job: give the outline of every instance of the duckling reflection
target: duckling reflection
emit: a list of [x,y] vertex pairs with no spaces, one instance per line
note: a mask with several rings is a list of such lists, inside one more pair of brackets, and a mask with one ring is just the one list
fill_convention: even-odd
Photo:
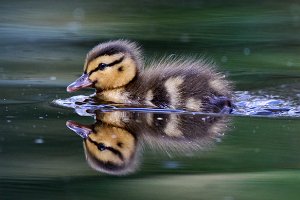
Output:
[[83,138],[83,142],[84,150],[87,162],[93,169],[110,174],[126,174],[134,171],[137,167],[137,152],[137,139],[135,135],[123,128],[118,127],[103,123],[99,121],[92,125],[83,125],[73,121],[68,121],[66,126],[75,132]]
[[153,113],[131,112],[121,111],[103,112],[97,109],[94,113],[96,117],[96,122],[92,125],[83,125],[73,121],[68,121],[66,125],[84,139],[83,144],[86,157],[88,164],[95,170],[106,173],[116,175],[122,175],[134,172],[138,168],[143,147],[148,146],[153,149],[157,149],[163,151],[181,153],[187,153],[206,149],[212,146],[215,142],[228,128],[228,124],[229,120],[227,116],[223,115],[199,115],[183,114]]

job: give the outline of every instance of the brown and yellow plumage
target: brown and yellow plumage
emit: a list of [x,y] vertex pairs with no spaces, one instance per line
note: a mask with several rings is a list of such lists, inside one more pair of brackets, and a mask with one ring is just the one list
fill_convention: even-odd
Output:
[[190,58],[166,58],[151,62],[148,66],[144,67],[142,60],[142,56],[139,48],[135,43],[124,40],[117,40],[100,44],[93,48],[87,55],[84,67],[84,74],[77,80],[68,86],[67,91],[71,92],[82,88],[91,86],[97,89],[96,97],[102,100],[116,103],[129,104],[136,104],[164,108],[170,108],[175,109],[179,108],[193,111],[214,112],[219,112],[226,108],[231,108],[231,83],[225,79],[223,75],[215,71],[215,65],[211,62],[202,59]]
[[151,149],[176,155],[186,155],[201,150],[205,150],[211,148],[215,142],[219,140],[228,127],[230,120],[227,115],[216,115],[202,114],[192,115],[184,113],[151,113],[119,111],[107,112],[100,110],[94,110],[94,115],[96,119],[95,123],[91,125],[85,125],[72,121],[67,121],[67,127],[74,131],[83,138],[84,151],[89,165],[95,170],[115,175],[123,175],[137,171],[144,147],[147,146]]

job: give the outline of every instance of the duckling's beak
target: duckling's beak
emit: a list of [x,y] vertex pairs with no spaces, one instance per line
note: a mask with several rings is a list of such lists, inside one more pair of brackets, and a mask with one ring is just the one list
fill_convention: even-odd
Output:
[[79,89],[91,86],[93,83],[93,82],[89,80],[89,77],[87,73],[85,73],[75,81],[68,86],[67,88],[67,92],[73,92],[79,90]]
[[70,121],[70,120],[66,122],[66,126],[77,134],[84,139],[88,137],[89,134],[92,133],[92,128],[90,126],[86,125],[80,124],[74,121]]

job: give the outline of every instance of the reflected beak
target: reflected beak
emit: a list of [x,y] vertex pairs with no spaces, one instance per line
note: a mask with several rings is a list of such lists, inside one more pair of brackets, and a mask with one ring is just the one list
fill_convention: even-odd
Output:
[[80,124],[74,121],[70,121],[70,120],[66,122],[66,126],[73,131],[78,135],[84,139],[87,138],[90,133],[92,133],[92,129],[89,127],[91,126]]
[[88,74],[85,74],[85,73],[75,81],[68,86],[67,88],[67,92],[73,92],[79,90],[79,89],[88,87],[92,85],[93,83],[93,82],[89,80],[89,78]]

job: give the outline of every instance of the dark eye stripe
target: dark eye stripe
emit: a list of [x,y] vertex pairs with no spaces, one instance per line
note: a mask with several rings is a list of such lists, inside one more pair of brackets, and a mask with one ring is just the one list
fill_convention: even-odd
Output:
[[107,150],[109,150],[116,155],[123,161],[124,160],[123,156],[120,151],[117,150],[111,147],[106,147]]
[[89,72],[89,76],[90,75],[95,72],[99,70],[103,70],[107,67],[110,67],[120,63],[124,60],[124,56],[123,56],[119,59],[114,61],[114,62],[107,64],[106,65],[105,67],[104,67],[100,65],[93,70]]
[[[117,150],[112,147],[107,147],[103,145],[105,144],[101,143],[96,143],[98,142],[94,141],[89,137],[88,136],[88,140],[96,146],[97,146],[97,148],[101,151],[108,150],[115,154],[116,155],[117,155],[123,162],[124,158],[121,152]],[[101,149],[98,148],[101,146]]]
[[96,147],[97,145],[98,150],[103,151],[107,149],[107,147],[102,143],[98,143],[94,141],[90,138],[88,138],[90,142],[94,144]]
[[124,56],[121,57],[121,58],[111,63],[107,64],[107,66],[113,66],[120,63],[124,60]]

